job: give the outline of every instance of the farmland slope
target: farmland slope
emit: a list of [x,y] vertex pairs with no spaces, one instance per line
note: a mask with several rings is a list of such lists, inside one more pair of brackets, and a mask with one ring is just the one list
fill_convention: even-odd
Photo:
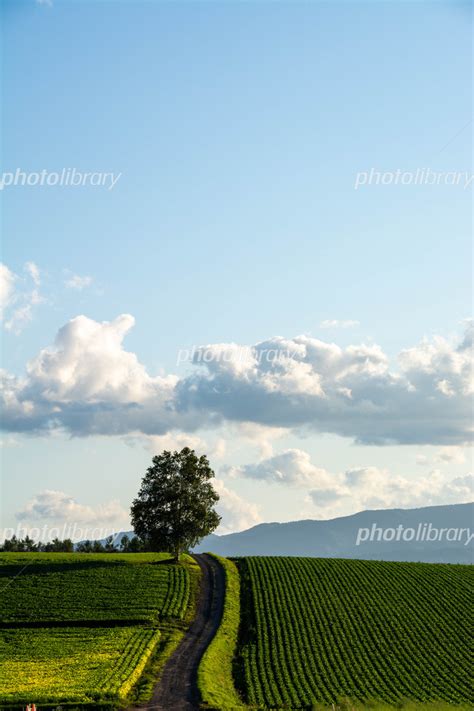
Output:
[[405,699],[429,704],[439,702],[474,704],[471,680],[471,644],[469,618],[471,607],[474,569],[468,566],[304,558],[238,558],[242,593],[241,632],[236,676],[242,693],[252,708],[306,708],[317,702],[327,704],[346,698],[362,703],[372,699],[394,705]]

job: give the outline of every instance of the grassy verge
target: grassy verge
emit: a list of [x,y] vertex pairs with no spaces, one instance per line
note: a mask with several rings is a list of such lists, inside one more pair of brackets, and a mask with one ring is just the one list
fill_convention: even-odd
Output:
[[182,563],[188,571],[190,578],[190,591],[189,602],[183,621],[162,622],[160,625],[161,639],[134,688],[129,701],[134,704],[146,703],[150,700],[155,686],[167,661],[176,649],[195,616],[198,597],[201,572],[198,565],[190,555],[183,555]]
[[235,563],[225,558],[214,556],[222,566],[224,570],[226,584],[223,617],[219,629],[204,655],[198,670],[198,685],[202,701],[202,708],[227,711],[246,708],[236,691],[233,678],[233,661],[237,643],[240,618],[240,580],[238,571]]

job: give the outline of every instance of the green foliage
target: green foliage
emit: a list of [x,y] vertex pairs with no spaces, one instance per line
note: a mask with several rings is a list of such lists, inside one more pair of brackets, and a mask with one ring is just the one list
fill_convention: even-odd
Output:
[[[239,648],[239,666],[244,694],[252,708],[320,708],[338,704],[336,709],[379,708],[383,702],[399,709],[409,699],[406,709],[417,708],[415,701],[428,705],[424,708],[442,708],[442,703],[470,705],[474,702],[471,682],[470,631],[465,618],[469,615],[474,570],[471,566],[348,560],[268,557],[241,559],[238,564],[241,573],[242,597],[242,621]],[[368,699],[379,703],[371,707]]]
[[108,621],[155,622],[166,617],[182,618],[188,604],[189,592],[189,574],[185,567],[171,564],[168,554],[132,554],[125,556],[118,554],[38,554],[32,553],[18,554],[0,554],[0,619],[5,623],[14,624],[83,621],[104,623]]
[[159,640],[160,634],[157,629],[134,627],[117,627],[108,629],[75,628],[0,630],[0,703],[26,702],[45,703],[68,701],[78,703],[98,702],[124,699],[140,675],[148,659]]
[[74,545],[71,539],[60,540],[56,538],[47,543],[37,543],[27,535],[24,539],[18,539],[14,534],[11,539],[5,539],[2,545],[0,543],[0,552],[69,552],[73,552],[74,548]]
[[218,556],[214,556],[224,568],[226,586],[224,604],[223,617],[217,633],[205,653],[198,669],[198,685],[204,707],[221,711],[244,708],[243,704],[235,689],[233,677],[233,660],[236,650],[240,618],[240,582],[238,570],[234,562]]
[[165,452],[153,458],[153,463],[145,475],[137,497],[133,502],[131,509],[131,517],[134,531],[150,550],[172,552],[177,560],[182,552],[198,544],[202,538],[212,532],[220,524],[220,518],[214,509],[219,497],[214,490],[210,481],[215,476],[205,456],[197,457],[193,449],[185,448],[180,452]]

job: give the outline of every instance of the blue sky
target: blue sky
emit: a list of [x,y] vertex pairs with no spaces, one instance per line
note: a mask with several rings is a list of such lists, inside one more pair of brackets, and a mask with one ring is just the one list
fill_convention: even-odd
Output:
[[[371,506],[418,505],[431,494],[440,502],[465,499],[469,461],[465,363],[458,358],[472,296],[471,236],[472,186],[446,184],[447,173],[472,176],[471,4],[458,2],[90,2],[2,0],[3,58],[2,172],[73,169],[121,174],[115,187],[6,186],[2,191],[2,260],[11,276],[4,316],[2,366],[16,381],[12,387],[21,415],[6,408],[2,491],[4,526],[15,525],[17,512],[28,511],[32,522],[68,518],[101,519],[110,501],[116,501],[107,520],[120,524],[153,450],[188,441],[210,452],[223,492],[223,516],[229,530],[259,521],[331,516]],[[290,340],[302,335],[307,339],[296,371],[290,363],[270,376],[176,364],[178,350],[206,344],[252,345],[278,336]],[[439,185],[364,185],[354,190],[357,174],[375,172],[432,170],[443,174]],[[336,369],[322,364],[318,341],[348,349]],[[47,368],[40,351],[52,348],[59,329],[81,314],[88,318],[67,331]],[[115,329],[92,331],[90,323],[113,322],[122,313],[135,318]],[[170,421],[153,398],[166,398],[178,412]],[[152,414],[138,423],[126,413],[133,404]],[[113,411],[113,425],[105,424],[104,403]],[[408,349],[401,383],[399,354]],[[373,488],[384,490],[379,501],[368,496]]]

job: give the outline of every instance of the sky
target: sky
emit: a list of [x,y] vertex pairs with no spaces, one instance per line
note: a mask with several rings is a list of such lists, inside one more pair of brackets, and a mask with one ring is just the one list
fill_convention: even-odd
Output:
[[209,456],[220,495],[221,533],[245,529],[260,522],[335,517],[370,508],[412,507],[472,501],[472,322],[472,6],[460,1],[341,2],[46,0],[1,0],[2,92],[0,193],[2,227],[0,285],[2,328],[2,420],[0,529],[72,526],[129,529],[129,507],[154,453],[189,446]]

